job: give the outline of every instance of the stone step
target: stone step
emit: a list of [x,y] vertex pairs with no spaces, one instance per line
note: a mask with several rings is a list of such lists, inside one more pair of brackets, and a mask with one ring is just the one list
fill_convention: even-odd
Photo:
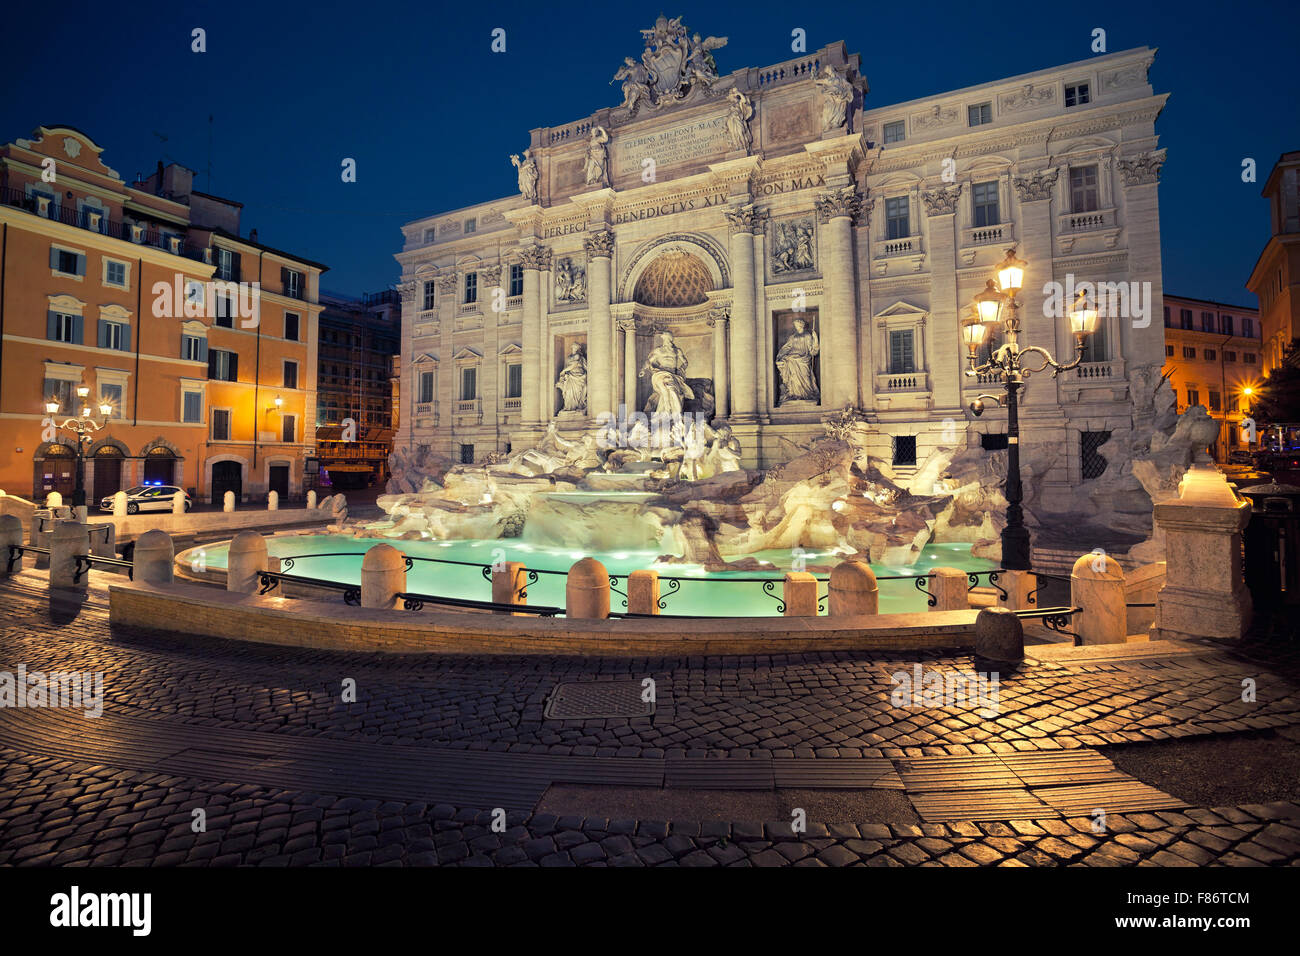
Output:
[[1149,633],[1140,633],[1127,635],[1126,640],[1127,643],[1133,643],[1150,642],[1151,638]]

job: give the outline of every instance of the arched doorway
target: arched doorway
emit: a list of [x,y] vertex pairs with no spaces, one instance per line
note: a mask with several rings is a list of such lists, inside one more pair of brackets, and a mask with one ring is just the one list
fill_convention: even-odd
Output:
[[164,445],[153,445],[146,452],[144,458],[143,483],[148,484],[175,485],[176,455],[172,449]]
[[93,451],[93,496],[92,505],[106,497],[110,497],[120,490],[126,490],[122,481],[123,467],[125,457],[121,449],[112,444],[105,443]]
[[57,492],[65,498],[71,498],[75,485],[76,456],[74,448],[62,443],[48,441],[40,446],[33,457],[34,467],[34,500],[41,505],[51,492]]
[[237,461],[225,460],[212,463],[212,475],[210,483],[212,504],[222,504],[226,491],[233,491],[236,502],[242,499],[242,464]]

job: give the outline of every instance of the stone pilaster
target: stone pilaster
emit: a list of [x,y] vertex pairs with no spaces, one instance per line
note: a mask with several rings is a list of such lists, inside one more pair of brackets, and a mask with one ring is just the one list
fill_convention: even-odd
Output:
[[612,411],[612,370],[614,366],[613,343],[613,327],[611,315],[611,263],[614,247],[614,235],[607,229],[602,228],[588,235],[584,242],[588,260],[588,414],[592,419],[603,413]]
[[746,204],[726,213],[730,229],[730,247],[733,269],[734,296],[732,305],[731,392],[730,406],[733,421],[752,422],[757,418],[757,344],[754,284],[755,274],[753,231],[760,218],[752,205]]
[[817,215],[825,233],[824,249],[827,257],[822,266],[829,313],[821,323],[822,405],[834,408],[858,404],[858,344],[856,288],[852,236],[853,220],[860,210],[861,200],[853,186],[826,191],[816,201]]
[[636,324],[634,318],[619,319],[618,326],[622,333],[623,341],[623,403],[628,415],[637,410],[637,390],[638,374],[636,355]]
[[522,347],[523,353],[521,419],[526,426],[536,426],[541,420],[542,410],[539,402],[540,394],[539,382],[542,367],[540,270],[549,264],[550,250],[539,246],[531,246],[522,251],[523,279],[522,328]]
[[1149,314],[1139,321],[1135,316],[1122,320],[1120,332],[1123,353],[1130,367],[1150,364],[1161,365],[1164,361],[1162,258],[1159,232],[1158,191],[1159,175],[1164,162],[1165,150],[1154,150],[1116,161],[1123,186],[1128,258],[1128,279],[1141,284],[1150,282]]
[[963,353],[956,326],[965,311],[958,300],[955,219],[962,186],[958,184],[924,192],[922,196],[928,218],[928,250],[932,280],[929,329],[924,341],[928,353],[926,361],[934,410],[952,413],[956,419],[961,417],[957,412],[961,402],[961,387],[965,381],[962,364]]
[[713,330],[713,368],[715,399],[715,417],[725,419],[729,413],[728,358],[728,309],[721,308],[713,311],[707,321]]

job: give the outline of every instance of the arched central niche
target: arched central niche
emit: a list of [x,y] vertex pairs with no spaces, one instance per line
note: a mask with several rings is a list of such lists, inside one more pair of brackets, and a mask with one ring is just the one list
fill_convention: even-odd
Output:
[[633,294],[633,301],[641,305],[658,308],[684,308],[705,304],[708,300],[708,293],[714,290],[713,278],[708,268],[699,258],[681,249],[668,249],[659,254],[646,268],[637,280]]

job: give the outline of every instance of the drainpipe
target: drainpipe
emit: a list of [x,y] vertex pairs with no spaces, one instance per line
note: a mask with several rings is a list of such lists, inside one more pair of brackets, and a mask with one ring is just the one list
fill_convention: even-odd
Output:
[[137,293],[135,359],[135,370],[133,386],[133,408],[132,425],[136,426],[138,422],[138,393],[140,377],[140,352],[143,329],[143,324],[141,311],[143,275],[142,270],[142,258],[137,258]]
[[[4,326],[4,309],[5,275],[7,268],[7,223],[0,227],[0,385],[2,385]],[[45,396],[41,396],[44,402]]]
[[[258,449],[258,418],[260,383],[260,341],[261,337],[260,304],[259,300],[258,308],[259,318],[256,331],[255,365],[254,418],[254,425],[252,469],[256,470]],[[264,252],[259,251],[258,285],[260,290],[263,277],[263,260]],[[250,483],[254,478],[255,471],[250,471]]]

